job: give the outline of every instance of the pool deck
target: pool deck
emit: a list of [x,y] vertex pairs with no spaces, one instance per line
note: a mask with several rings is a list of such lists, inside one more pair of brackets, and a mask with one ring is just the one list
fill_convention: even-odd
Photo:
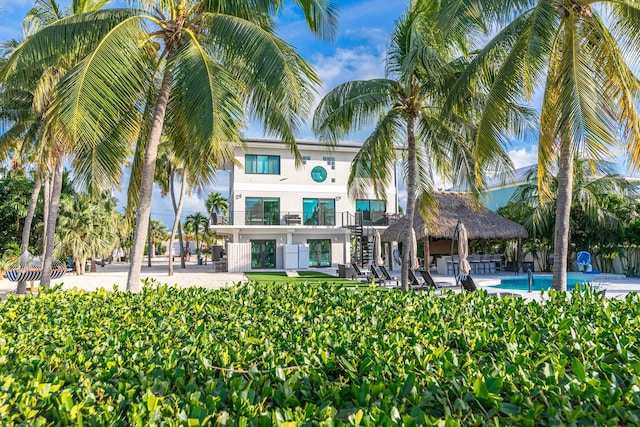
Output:
[[[627,294],[640,292],[640,277],[628,278],[622,275],[610,274],[587,274],[576,272],[570,272],[574,275],[581,275],[585,280],[590,281],[593,285],[601,290],[605,291],[605,296],[611,298],[624,298]],[[506,272],[487,275],[479,275],[473,277],[476,285],[491,294],[516,294],[528,300],[542,300],[540,291],[517,290],[503,289],[494,287],[504,278],[522,277],[527,278],[527,273],[517,275],[512,272]],[[435,281],[446,281],[451,283],[455,283],[455,278],[448,276],[443,276],[431,273]],[[546,272],[537,273],[537,271],[534,276],[544,275],[548,276],[552,273]]]
[[[184,270],[178,267],[180,263],[176,263],[173,277],[167,275],[168,258],[160,256],[152,259],[153,267],[147,267],[146,260],[141,273],[141,278],[152,278],[161,283],[175,284],[181,287],[196,286],[214,289],[226,287],[247,280],[243,273],[216,272],[211,264],[205,265],[197,265],[193,259]],[[120,290],[125,290],[129,263],[114,263],[96,267],[98,271],[78,276],[68,273],[61,278],[53,281],[53,285],[61,283],[63,289],[70,289],[74,288],[91,291],[101,288],[112,290],[115,284]],[[590,275],[584,274],[585,279],[589,279],[601,289],[606,291],[605,296],[612,298],[624,298],[627,294],[640,292],[640,277],[628,278],[620,275],[602,274]],[[472,277],[479,288],[485,289],[491,294],[517,294],[528,300],[541,300],[541,293],[537,291],[529,292],[525,290],[507,290],[493,287],[503,278],[517,277],[513,272],[505,272],[488,275],[480,275]],[[7,294],[15,292],[16,284],[3,277],[0,281],[0,297],[5,298]],[[432,273],[435,281],[444,281],[454,284],[455,280],[453,276],[444,276]],[[310,269],[336,276],[336,265],[330,268]],[[393,276],[400,277],[400,269],[390,271]],[[534,275],[547,274],[551,273],[534,273]],[[518,277],[527,277],[526,273]]]

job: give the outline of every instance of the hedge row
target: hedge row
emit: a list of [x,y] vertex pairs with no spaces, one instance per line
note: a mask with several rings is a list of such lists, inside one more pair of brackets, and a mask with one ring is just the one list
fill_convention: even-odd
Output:
[[163,286],[147,286],[141,294],[100,291],[90,293],[75,291],[48,294],[38,298],[10,298],[0,305],[0,422],[4,424],[47,425],[288,425],[463,425],[640,424],[640,362],[637,357],[640,332],[640,300],[635,294],[624,300],[606,299],[588,289],[569,297],[552,291],[546,303],[527,303],[520,299],[490,297],[483,292],[434,296],[425,293],[383,292],[365,289],[350,290],[326,285],[250,284],[217,291],[198,288],[179,289]]

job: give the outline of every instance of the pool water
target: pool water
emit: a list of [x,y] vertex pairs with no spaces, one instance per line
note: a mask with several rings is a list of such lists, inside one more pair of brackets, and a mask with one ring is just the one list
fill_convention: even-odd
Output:
[[[502,289],[515,290],[528,290],[528,279],[526,273],[525,275],[510,277],[501,279],[499,284],[491,287]],[[575,288],[576,284],[591,283],[593,277],[589,277],[583,273],[567,273],[567,289],[571,290]],[[535,275],[534,273],[532,290],[549,290],[552,286],[552,275]]]

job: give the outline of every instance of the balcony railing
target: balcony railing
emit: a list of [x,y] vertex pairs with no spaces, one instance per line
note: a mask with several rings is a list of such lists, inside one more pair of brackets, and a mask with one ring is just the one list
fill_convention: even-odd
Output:
[[256,211],[233,211],[224,216],[219,215],[211,218],[210,224],[212,228],[218,225],[233,225],[237,226],[254,225],[266,226],[271,225],[298,226],[327,226],[350,227],[357,225],[370,226],[387,226],[397,219],[398,215],[392,214],[373,213],[369,216],[367,212],[357,215],[351,212],[328,212],[318,211],[313,213],[298,211],[282,211],[277,213]]

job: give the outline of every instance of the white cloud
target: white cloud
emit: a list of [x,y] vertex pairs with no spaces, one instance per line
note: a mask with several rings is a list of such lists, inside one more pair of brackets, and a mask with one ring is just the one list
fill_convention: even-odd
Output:
[[508,151],[508,155],[512,161],[516,169],[519,168],[532,165],[537,163],[538,149],[537,145],[532,145],[530,146],[512,150]]
[[322,55],[316,55],[312,57],[311,61],[323,83],[323,94],[325,94],[339,84],[353,80],[366,80],[376,78],[384,77],[384,50],[363,46],[352,48],[341,48],[336,50],[334,54],[330,56]]

